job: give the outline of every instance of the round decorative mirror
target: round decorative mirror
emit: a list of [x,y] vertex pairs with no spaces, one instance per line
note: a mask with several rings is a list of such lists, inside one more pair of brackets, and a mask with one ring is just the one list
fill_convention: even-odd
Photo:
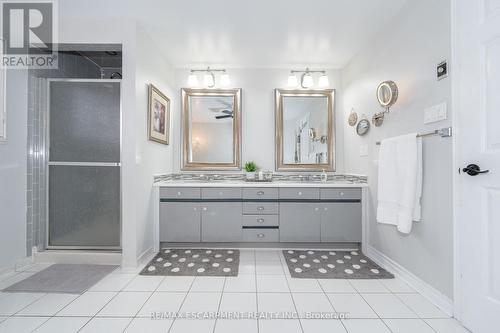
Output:
[[361,119],[357,125],[356,127],[356,131],[358,135],[362,136],[366,134],[370,128],[370,122],[367,120],[369,119]]
[[382,107],[388,109],[397,101],[398,95],[398,90],[397,86],[394,81],[384,81],[378,86],[377,91],[377,97],[378,101]]

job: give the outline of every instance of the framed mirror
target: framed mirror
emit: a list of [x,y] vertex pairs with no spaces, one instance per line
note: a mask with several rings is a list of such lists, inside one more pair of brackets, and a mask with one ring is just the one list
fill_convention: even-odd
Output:
[[241,170],[241,89],[194,89],[182,88],[182,115],[183,147],[182,170]]
[[398,89],[396,83],[393,81],[385,81],[381,83],[380,83],[378,87],[377,88],[377,98],[380,105],[385,108],[388,109],[397,101],[398,95]]
[[334,90],[330,89],[324,90],[295,90],[275,89],[276,142],[276,171],[335,171],[335,154],[334,143],[335,137],[334,128]]

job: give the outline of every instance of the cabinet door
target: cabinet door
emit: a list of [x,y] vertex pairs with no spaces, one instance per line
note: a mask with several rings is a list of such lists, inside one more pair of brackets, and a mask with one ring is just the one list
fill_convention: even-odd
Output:
[[323,203],[321,209],[321,242],[361,242],[362,232],[362,222],[361,203],[352,203],[347,202],[343,203]]
[[162,202],[160,205],[160,241],[167,242],[200,242],[200,225],[201,217],[198,203],[180,202]]
[[280,215],[279,220],[280,242],[320,242],[320,203],[280,203]]
[[202,203],[202,215],[201,240],[204,242],[236,242],[242,240],[242,202],[225,202],[213,203]]

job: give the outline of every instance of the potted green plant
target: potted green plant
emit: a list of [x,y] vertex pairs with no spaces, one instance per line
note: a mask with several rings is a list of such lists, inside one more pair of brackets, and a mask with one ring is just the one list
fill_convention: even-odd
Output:
[[258,168],[256,164],[254,162],[250,161],[245,163],[246,178],[249,179],[255,179],[255,174]]

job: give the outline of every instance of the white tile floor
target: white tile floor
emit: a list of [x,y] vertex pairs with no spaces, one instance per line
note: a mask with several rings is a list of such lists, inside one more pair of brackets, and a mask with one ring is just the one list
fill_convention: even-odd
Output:
[[[468,332],[455,320],[449,317],[401,280],[335,280],[291,279],[280,250],[241,250],[239,277],[157,277],[141,276],[119,269],[106,277],[82,295],[18,293],[0,293],[0,332],[107,332],[167,332],[171,333],[234,332],[337,333],[377,332],[408,333],[464,333]],[[173,318],[164,315],[175,312],[202,316],[207,313],[217,312],[221,315],[245,314],[257,312],[262,316],[241,319],[208,317],[199,319]],[[48,266],[37,264],[15,274],[3,275],[0,279],[0,290]],[[317,316],[330,316],[336,313],[348,313],[348,319],[324,319]],[[279,315],[289,315],[298,314],[293,318],[284,319]],[[156,314],[157,318],[152,320],[152,314]]]

